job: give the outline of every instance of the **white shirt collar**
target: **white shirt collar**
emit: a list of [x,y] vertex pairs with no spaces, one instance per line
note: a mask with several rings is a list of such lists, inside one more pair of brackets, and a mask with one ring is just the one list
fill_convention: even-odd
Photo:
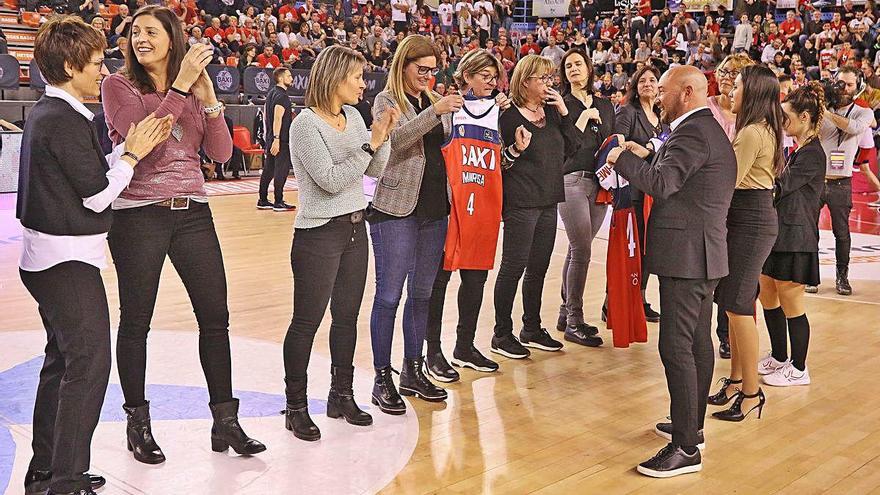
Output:
[[693,114],[699,111],[705,109],[709,108],[706,106],[702,106],[689,111],[674,120],[670,123],[670,131],[675,129],[679,125],[688,117]]
[[89,110],[83,103],[64,90],[48,84],[45,88],[45,95],[49,97],[58,98],[67,102],[71,107],[90,121],[94,120],[94,113]]

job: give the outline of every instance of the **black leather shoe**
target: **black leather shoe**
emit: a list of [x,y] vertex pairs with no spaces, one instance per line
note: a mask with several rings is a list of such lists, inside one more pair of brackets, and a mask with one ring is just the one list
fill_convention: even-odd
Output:
[[[672,441],[673,425],[671,422],[665,422],[661,423],[657,423],[654,430],[655,434],[671,442]],[[697,446],[700,450],[705,450],[705,442],[704,437],[703,430],[699,430],[697,434],[699,443]]]
[[234,399],[222,403],[209,405],[214,421],[211,431],[212,451],[217,452],[223,452],[231,447],[238,455],[253,455],[265,451],[267,447],[260,442],[247,436],[238,421],[239,399]]
[[399,393],[393,381],[391,365],[386,367],[375,369],[376,373],[372,395],[372,404],[376,405],[383,413],[394,415],[403,415],[406,411],[406,405]]
[[465,368],[470,368],[476,371],[483,372],[494,372],[499,369],[499,365],[495,362],[485,356],[471,344],[468,348],[462,348],[456,347],[453,353],[452,365]]
[[843,295],[848,296],[852,294],[852,288],[848,280],[848,267],[837,267],[836,282],[836,290],[839,295]]
[[[52,471],[46,470],[29,470],[26,474],[24,482],[25,492],[26,495],[44,495],[49,488],[52,475]],[[83,476],[88,479],[91,489],[96,490],[102,487],[106,484],[106,479],[100,476],[87,473]]]
[[725,339],[719,343],[719,350],[718,350],[720,358],[725,359],[731,359],[731,350],[729,340]]
[[[760,420],[763,408],[766,402],[766,398],[760,388],[757,394],[751,395],[747,395],[742,392],[738,392],[732,405],[726,410],[716,412],[711,415],[716,418],[724,421],[739,422],[743,421],[751,412],[757,410],[757,418]],[[754,406],[746,412],[742,412],[742,402],[746,399],[751,399],[754,398],[759,398],[758,404]]]
[[607,323],[607,317],[608,313],[607,306],[605,305],[603,305],[601,312],[601,321]]
[[460,375],[455,369],[450,366],[442,352],[439,350],[436,352],[429,352],[426,356],[426,365],[428,374],[437,381],[446,383],[455,382],[460,379]]
[[588,347],[600,347],[603,343],[603,339],[597,335],[599,330],[586,324],[581,324],[579,325],[567,327],[564,336],[564,340]]
[[647,322],[656,323],[660,322],[661,315],[652,308],[650,303],[645,302],[643,305],[646,319]]
[[725,405],[733,399],[735,398],[736,394],[729,396],[726,393],[728,386],[732,384],[741,384],[743,380],[731,380],[726,377],[722,377],[718,382],[722,384],[720,390],[715,394],[709,397],[707,402],[712,405],[719,406]]
[[403,367],[400,377],[400,394],[407,396],[415,396],[430,402],[440,402],[446,400],[448,396],[447,391],[435,385],[424,375],[423,370],[424,361],[421,357],[417,359],[404,359]]
[[694,453],[689,455],[680,447],[670,443],[659,451],[654,457],[638,465],[637,470],[638,472],[647,476],[658,478],[667,478],[685,474],[698,472],[702,469],[701,456],[699,449],[695,449]]
[[372,416],[360,409],[353,398],[353,377],[354,367],[349,367],[345,368],[334,366],[331,369],[331,387],[328,398],[327,409],[327,417],[334,418],[344,417],[349,424],[360,426],[368,426],[372,424],[373,420]]
[[161,449],[156,443],[151,431],[151,420],[149,410],[149,400],[143,406],[131,407],[123,405],[123,408],[127,416],[127,449],[133,453],[134,458],[140,462],[148,464],[158,464],[164,462],[166,459]]
[[46,495],[97,495],[95,491],[91,489],[82,489],[72,492],[56,492],[50,489],[51,490],[45,491]]

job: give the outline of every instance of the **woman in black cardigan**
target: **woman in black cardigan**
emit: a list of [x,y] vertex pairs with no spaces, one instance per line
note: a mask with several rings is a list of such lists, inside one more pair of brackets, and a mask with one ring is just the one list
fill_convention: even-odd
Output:
[[[626,103],[620,107],[617,113],[614,132],[623,135],[626,141],[632,141],[648,149],[651,153],[646,159],[650,164],[655,148],[662,144],[669,130],[668,124],[662,124],[655,103],[660,72],[656,68],[647,65],[634,74],[628,85]],[[631,185],[631,193],[640,244],[646,252],[645,234],[644,193]],[[641,289],[646,320],[650,322],[660,322],[660,315],[645,299],[645,291],[648,279],[647,265],[643,262],[642,267]],[[603,316],[608,311],[603,308]]]
[[[779,233],[775,244],[763,267],[760,279],[760,299],[771,340],[772,351],[768,357],[784,363],[783,367],[763,377],[764,383],[773,386],[809,385],[810,381],[806,360],[810,331],[804,305],[804,285],[816,285],[820,282],[818,252],[819,234],[817,225],[820,208],[820,195],[823,188],[826,158],[817,133],[824,108],[824,93],[820,84],[815,81],[790,93],[782,105],[786,117],[785,132],[796,140],[799,146],[788,158],[786,166],[776,181],[774,201],[779,221]],[[791,360],[787,351],[787,335],[791,343]]]
[[[552,60],[532,54],[521,59],[514,70],[510,86],[512,105],[501,115],[499,123],[503,145],[502,154],[505,163],[502,219],[504,223],[502,257],[494,292],[496,322],[491,347],[492,352],[514,359],[525,359],[531,353],[523,346],[558,352],[562,347],[541,325],[540,312],[544,281],[555,241],[558,203],[564,201],[563,166],[567,150],[577,143],[576,129],[561,95],[550,87],[554,78]],[[512,309],[520,278],[523,278],[523,327],[518,341],[513,335]]]
[[598,328],[585,322],[583,308],[583,296],[591,255],[591,245],[607,213],[607,205],[596,205],[599,184],[595,174],[596,163],[595,154],[607,136],[611,135],[615,126],[614,106],[608,99],[592,95],[594,72],[591,60],[581,49],[571,49],[563,57],[560,68],[565,104],[575,123],[576,145],[567,150],[564,166],[565,201],[559,204],[559,210],[569,241],[569,246],[562,272],[562,302],[556,330],[565,331],[564,340],[594,348],[604,342],[598,335]]
[[90,444],[100,416],[111,365],[109,309],[100,270],[106,266],[106,238],[112,219],[110,204],[130,182],[137,163],[171,134],[171,118],[155,119],[152,115],[130,128],[127,139],[107,158],[99,143],[93,115],[81,101],[98,96],[106,41],[103,35],[77,17],[58,16],[41,26],[35,41],[35,61],[47,83],[45,94],[33,107],[22,136],[17,215],[24,227],[19,272],[23,284],[37,303],[48,339],[34,407],[33,454],[24,482],[26,494],[64,494],[95,495],[93,490],[105,484],[104,478],[85,474],[90,464]]

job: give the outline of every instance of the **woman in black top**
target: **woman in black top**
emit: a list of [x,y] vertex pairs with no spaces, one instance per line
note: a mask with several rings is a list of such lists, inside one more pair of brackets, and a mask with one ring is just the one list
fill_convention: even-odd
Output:
[[[774,201],[779,221],[779,234],[770,254],[763,266],[760,282],[761,289],[759,297],[763,308],[772,346],[771,357],[786,365],[776,371],[763,377],[764,383],[774,386],[808,385],[810,378],[806,365],[810,328],[804,305],[804,285],[816,285],[820,282],[818,251],[819,234],[817,225],[820,208],[820,195],[823,188],[826,158],[818,136],[818,127],[824,108],[824,92],[820,84],[815,81],[806,86],[795,90],[788,95],[782,106],[786,116],[785,130],[800,146],[788,158],[786,166],[776,180]],[[791,341],[791,361],[788,356],[786,337]]]
[[[659,71],[651,66],[644,66],[630,79],[626,99],[627,103],[621,106],[617,113],[614,132],[623,135],[626,141],[635,142],[648,149],[651,153],[645,160],[650,163],[653,157],[655,146],[659,147],[669,130],[668,125],[661,123],[655,103],[658,91],[657,86],[660,75]],[[638,235],[643,251],[646,251],[645,236],[644,193],[630,185]],[[648,279],[647,264],[642,264],[642,295],[646,320],[652,322],[659,322],[660,316],[645,299],[645,291]]]
[[565,104],[575,123],[578,148],[565,156],[564,170],[565,201],[559,204],[559,210],[569,241],[569,246],[562,272],[562,302],[556,330],[565,331],[565,340],[593,347],[601,345],[603,340],[598,336],[598,328],[585,322],[583,311],[583,296],[591,255],[591,245],[607,213],[607,205],[596,205],[599,184],[594,172],[596,164],[595,154],[606,137],[610,135],[615,127],[615,118],[613,106],[607,99],[592,95],[590,90],[593,86],[594,72],[591,60],[579,48],[567,51],[561,62],[561,76]]
[[[493,352],[515,359],[527,358],[530,353],[524,346],[553,351],[561,350],[562,344],[552,338],[541,325],[540,310],[545,275],[548,268],[556,234],[557,204],[565,199],[563,172],[566,150],[577,145],[579,137],[561,95],[550,87],[553,81],[553,65],[550,59],[532,54],[521,59],[514,70],[510,86],[513,105],[500,116],[500,126],[504,157],[508,167],[503,174],[504,187],[502,216],[504,224],[502,258],[496,282],[494,296],[496,322],[491,347]],[[518,341],[513,335],[512,310],[518,284],[523,275],[523,327]]]

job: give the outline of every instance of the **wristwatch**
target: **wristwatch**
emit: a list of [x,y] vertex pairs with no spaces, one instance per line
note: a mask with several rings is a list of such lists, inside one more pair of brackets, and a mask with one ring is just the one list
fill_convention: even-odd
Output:
[[371,156],[374,155],[375,151],[369,143],[364,143],[361,147],[361,149],[371,155]]

